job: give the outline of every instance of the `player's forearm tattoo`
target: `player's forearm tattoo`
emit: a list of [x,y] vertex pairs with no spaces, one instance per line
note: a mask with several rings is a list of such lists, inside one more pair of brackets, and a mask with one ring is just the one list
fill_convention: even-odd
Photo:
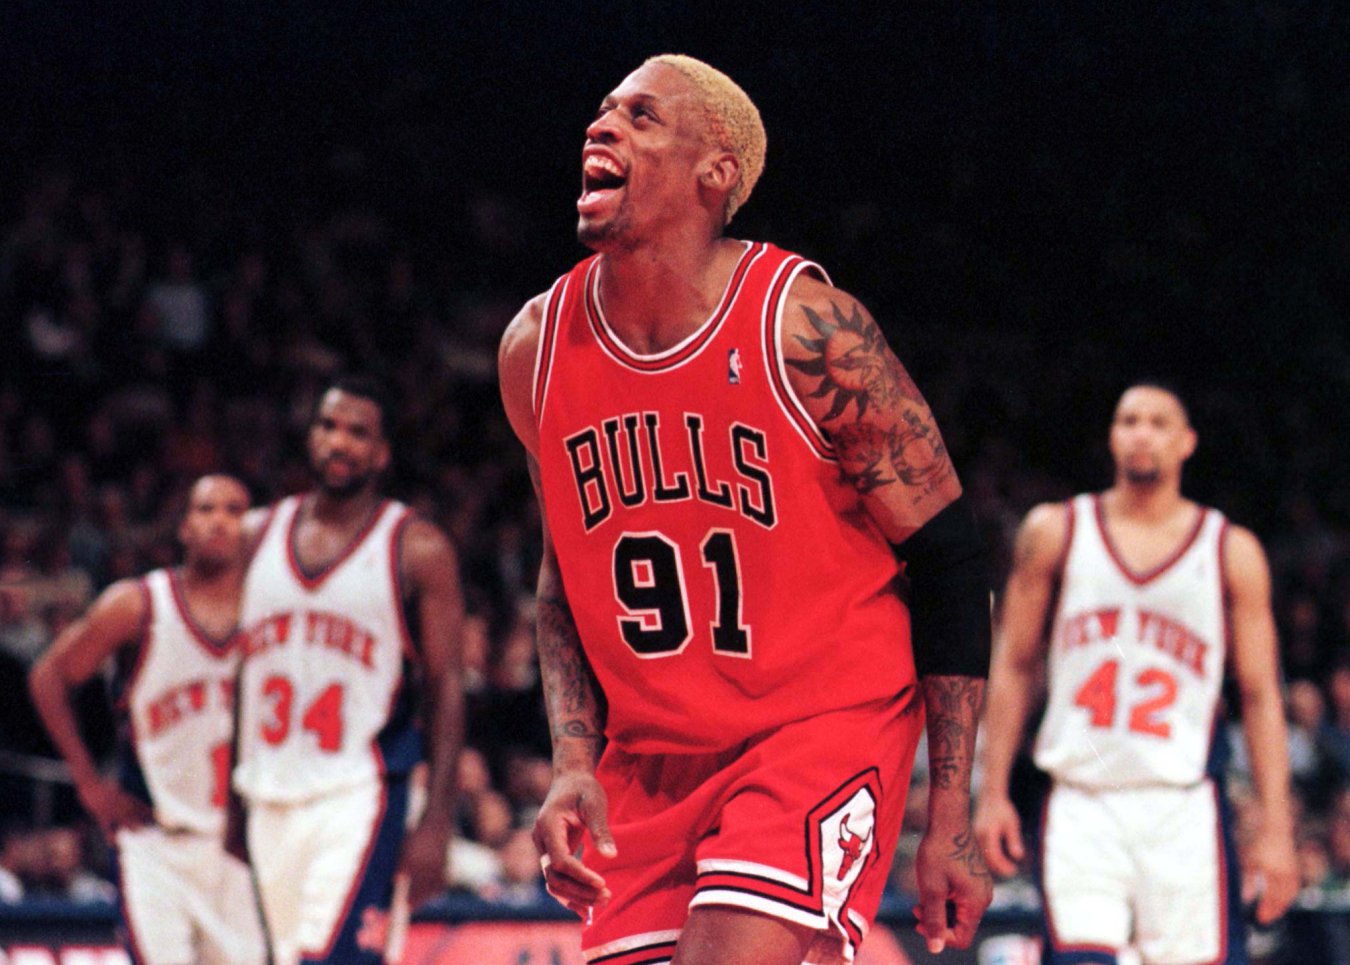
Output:
[[553,740],[576,738],[598,741],[602,739],[604,711],[598,684],[585,657],[572,615],[565,598],[541,595],[537,602],[537,641],[541,676]]
[[[917,491],[913,498],[917,502],[934,492],[955,472],[930,411],[912,378],[888,347],[877,325],[864,315],[856,301],[847,305],[848,311],[832,301],[832,322],[805,305],[802,311],[819,338],[797,337],[797,342],[809,353],[807,358],[788,358],[787,363],[806,375],[820,380],[810,398],[830,398],[830,407],[820,421],[833,442],[847,476],[862,495],[896,482]],[[870,410],[900,412],[902,423],[889,426],[863,420]],[[845,419],[850,403],[855,407],[853,421]]]
[[938,789],[969,788],[977,725],[986,682],[979,678],[937,675],[921,677],[927,718],[930,780],[933,787]]

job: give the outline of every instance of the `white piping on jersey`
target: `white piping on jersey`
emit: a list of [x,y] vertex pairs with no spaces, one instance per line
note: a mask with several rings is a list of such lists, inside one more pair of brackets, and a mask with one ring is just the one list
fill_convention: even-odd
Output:
[[810,895],[810,884],[806,879],[774,867],[748,861],[732,859],[705,859],[697,862],[696,868],[698,875],[721,872],[761,877],[771,880],[800,892],[804,895]]
[[[826,283],[830,283],[828,273],[817,263],[802,260],[793,265],[791,260],[787,260],[779,267],[767,290],[772,293],[782,273],[791,265],[789,277],[783,286],[781,295],[776,305],[765,304],[765,325],[772,317],[772,332],[769,340],[771,351],[763,352],[766,369],[772,366],[777,369],[778,379],[775,379],[773,371],[766,372],[772,394],[795,431],[800,435],[810,451],[820,460],[830,462],[837,461],[832,443],[821,431],[793,389],[788,374],[782,344],[782,323],[789,292],[796,276],[804,270],[811,269],[817,272]],[[802,426],[803,421],[811,429],[809,437]],[[782,382],[784,398],[776,384],[778,380]],[[795,417],[792,410],[799,414]]]
[[[744,250],[738,259],[714,310],[691,334],[672,347],[653,354],[643,354],[632,351],[615,332],[605,316],[600,294],[600,259],[596,259],[587,275],[582,307],[588,319],[604,331],[605,335],[630,356],[625,358],[615,353],[601,337],[594,339],[608,357],[620,365],[646,374],[645,370],[635,368],[631,362],[658,363],[677,355],[691,344],[706,337],[705,345],[684,359],[660,369],[661,373],[673,371],[701,356],[706,345],[715,337],[716,329],[710,330],[710,326],[721,327],[732,312],[754,263],[769,250],[766,244],[741,241]],[[747,256],[755,248],[760,249],[746,262]],[[591,303],[596,311],[591,312]]]
[[[531,386],[531,403],[536,419],[536,425],[542,421],[543,410],[546,404],[548,379],[552,369],[554,355],[556,351],[558,320],[549,318],[554,308],[565,301],[571,277],[570,272],[557,280],[551,288],[543,306],[541,326],[538,338],[534,371]],[[549,349],[549,357],[545,361],[544,356],[545,344]],[[540,383],[543,379],[542,394]]]
[[710,904],[739,906],[816,930],[823,930],[829,927],[830,922],[826,915],[807,912],[783,900],[764,895],[723,888],[707,888],[696,893],[689,903],[691,908]]
[[588,962],[600,957],[616,954],[645,946],[677,941],[681,933],[680,929],[657,931],[627,936],[597,947],[586,949],[582,952]]

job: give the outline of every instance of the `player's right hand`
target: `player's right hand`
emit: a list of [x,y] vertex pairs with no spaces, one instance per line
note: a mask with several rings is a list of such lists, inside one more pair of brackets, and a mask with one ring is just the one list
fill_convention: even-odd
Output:
[[988,867],[1000,877],[1009,877],[1017,873],[1019,863],[1025,858],[1025,847],[1020,828],[1020,819],[1014,806],[1008,797],[988,798],[981,796],[974,813],[973,830]]
[[607,798],[597,779],[591,773],[570,773],[556,776],[534,824],[533,840],[540,853],[547,891],[570,909],[586,920],[594,907],[606,904],[612,897],[603,877],[583,863],[576,855],[585,833],[589,833],[597,851],[604,857],[613,857],[617,852],[607,821]]
[[153,811],[146,802],[127,793],[111,780],[100,779],[78,786],[77,791],[82,804],[97,823],[103,835],[110,843],[114,841],[116,832],[121,829],[135,829],[153,822]]

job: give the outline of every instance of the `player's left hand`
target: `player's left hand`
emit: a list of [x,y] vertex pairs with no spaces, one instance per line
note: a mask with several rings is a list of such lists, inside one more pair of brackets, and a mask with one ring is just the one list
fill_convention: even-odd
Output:
[[1267,925],[1282,917],[1299,893],[1299,875],[1292,835],[1273,830],[1262,829],[1254,838],[1244,855],[1243,868],[1242,899],[1245,906],[1256,900],[1255,916],[1258,924]]
[[929,953],[938,954],[949,944],[963,950],[972,944],[978,924],[992,897],[992,879],[968,822],[960,821],[942,825],[931,825],[922,838],[916,857],[916,870],[919,890],[918,923],[915,930],[926,939]]
[[448,877],[448,857],[452,828],[448,825],[422,823],[406,835],[402,849],[397,874],[406,874],[409,879],[409,907],[414,910],[427,900],[446,888]]

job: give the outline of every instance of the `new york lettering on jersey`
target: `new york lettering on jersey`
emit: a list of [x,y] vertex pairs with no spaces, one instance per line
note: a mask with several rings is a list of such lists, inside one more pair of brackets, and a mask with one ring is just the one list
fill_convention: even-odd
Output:
[[121,749],[121,775],[125,788],[146,798],[153,805],[158,825],[216,835],[222,830],[232,726],[236,638],[213,640],[188,613],[178,575],[171,570],[155,570],[145,576],[142,582],[148,605],[145,635],[133,668],[124,683],[118,708],[126,716],[128,744]]
[[401,503],[387,501],[341,556],[318,574],[304,574],[295,558],[292,536],[301,501],[296,496],[280,502],[269,521],[247,575],[242,607],[241,740],[236,782],[245,795],[255,800],[296,801],[409,769],[420,751],[405,677],[413,650],[405,622],[397,573],[398,534],[411,515]]
[[1172,557],[1147,574],[1130,571],[1112,546],[1097,498],[1087,494],[1073,500],[1069,540],[1050,649],[1050,692],[1035,751],[1036,762],[1059,779],[1087,787],[1123,787],[1156,784],[1190,785],[1204,777],[1221,691],[1227,631],[1222,592],[1221,551],[1225,520],[1216,510],[1202,510],[1193,529]]
[[541,431],[540,473],[545,505],[575,620],[609,703],[608,735],[630,751],[661,752],[720,749],[790,719],[893,695],[913,681],[906,610],[894,590],[898,565],[860,506],[856,490],[843,479],[831,448],[790,392],[778,341],[786,293],[799,273],[821,269],[773,246],[747,243],[720,302],[706,322],[683,342],[658,355],[637,355],[624,346],[603,315],[596,258],[583,262],[554,286],[545,308],[535,383],[535,404]]

